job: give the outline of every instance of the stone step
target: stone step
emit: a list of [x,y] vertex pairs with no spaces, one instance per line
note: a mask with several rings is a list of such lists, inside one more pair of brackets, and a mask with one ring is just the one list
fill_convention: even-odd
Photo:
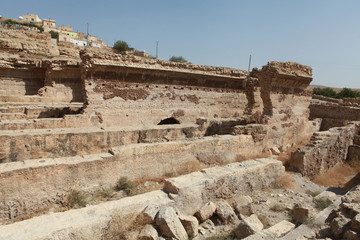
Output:
[[4,107],[0,107],[0,113],[24,113],[25,109],[25,107],[20,106],[16,107],[18,106],[8,106],[6,107],[2,106]]
[[0,120],[15,120],[26,119],[49,118],[57,118],[62,117],[67,114],[79,114],[82,110],[84,104],[52,104],[46,105],[42,104],[36,105],[32,104],[24,106],[10,105],[2,105],[0,108]]
[[27,119],[27,115],[23,113],[0,113],[0,120],[14,120],[23,119]]
[[0,130],[17,130],[40,129],[45,129],[68,128],[92,127],[93,127],[89,118],[85,115],[78,114],[76,115],[66,115],[61,118],[44,118],[34,119],[8,120],[4,120],[0,121]]
[[[0,201],[0,220],[17,220],[35,213],[39,210],[64,200],[71,189],[89,192],[113,186],[120,177],[125,176],[132,180],[140,179],[145,180],[161,176],[172,171],[182,170],[196,161],[196,154],[212,154],[220,150],[225,151],[226,146],[230,143],[226,138],[217,139],[213,137],[208,137],[204,139],[192,140],[186,145],[183,141],[165,143],[143,144],[135,144],[131,146],[114,149],[114,155],[107,153],[77,157],[57,159],[44,159],[33,161],[15,162],[0,166],[0,183],[3,187],[2,194],[4,201]],[[236,187],[232,189],[232,194],[241,194],[251,189],[244,187],[250,184],[253,189],[269,188],[284,171],[281,162],[273,159],[257,159],[211,168],[180,177],[178,182],[174,177],[172,182],[182,189],[178,199],[181,202],[177,206],[180,210],[184,207],[191,211],[205,204],[207,200],[203,194],[207,191],[206,196],[210,197],[222,184],[232,184],[236,180]],[[19,226],[22,222],[0,227],[0,238],[10,236],[12,225]],[[210,144],[214,141],[222,141],[222,150],[219,146],[217,149],[201,148],[205,144]],[[56,219],[53,226],[64,228],[61,217],[63,213],[55,213]],[[249,176],[256,176],[263,181],[248,182]],[[192,193],[187,202],[181,198],[187,193]],[[168,155],[164,156],[164,150],[169,148],[173,151]],[[111,203],[102,203],[95,209],[102,209],[103,204]],[[82,224],[82,220],[74,217],[74,220]],[[65,215],[69,214],[80,210],[70,210]],[[29,224],[38,218],[25,221]],[[89,212],[94,206],[84,208]],[[46,228],[47,234],[51,234],[50,229]],[[31,228],[27,228],[28,234],[32,232]],[[94,229],[90,225],[86,225],[88,229]],[[189,150],[188,154],[184,154],[185,150]],[[165,197],[169,195],[161,191]],[[144,207],[136,209],[140,212]],[[79,224],[69,224],[73,227]],[[43,216],[37,217],[44,220]],[[151,199],[145,199],[148,203]],[[193,178],[195,185],[191,182]],[[184,182],[184,178],[189,180]],[[153,202],[158,204],[158,200]],[[128,202],[132,204],[133,200]],[[34,235],[30,235],[36,239]]]
[[47,129],[10,130],[0,132],[0,142],[2,142],[0,149],[0,162],[20,161],[30,159],[35,159],[51,157],[53,158],[105,152],[111,148],[117,146],[145,142],[159,142],[170,141],[194,137],[193,132],[197,129],[197,125],[192,124],[184,125],[162,125],[144,129],[111,127],[101,128],[93,127],[71,128]]
[[43,97],[35,95],[16,96],[4,95],[0,95],[0,102],[31,102],[36,103],[43,102],[47,102],[51,103],[52,102],[56,102],[56,99],[47,97]]
[[44,107],[49,106],[54,107],[58,106],[65,107],[63,106],[74,107],[80,107],[84,105],[83,103],[79,102],[73,102],[69,103],[63,102],[65,103],[59,102],[1,102],[0,100],[0,106],[1,108],[14,107],[28,107],[33,106]]

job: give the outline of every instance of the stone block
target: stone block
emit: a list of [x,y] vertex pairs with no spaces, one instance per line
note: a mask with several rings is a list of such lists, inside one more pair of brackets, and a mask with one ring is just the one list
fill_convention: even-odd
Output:
[[215,212],[216,210],[216,206],[213,202],[209,202],[206,204],[198,210],[195,214],[195,216],[200,220],[198,221],[203,222],[210,218]]
[[195,237],[198,233],[199,223],[196,217],[192,216],[184,215],[180,214],[178,217],[185,229],[189,237]]
[[156,218],[156,223],[159,227],[161,234],[166,237],[180,240],[184,240],[188,239],[188,236],[175,211],[174,208],[170,207],[163,207],[165,208],[161,208]]
[[138,238],[140,240],[158,240],[159,238],[158,234],[155,228],[151,225],[147,224],[141,231]]
[[295,204],[293,208],[293,219],[294,221],[299,223],[303,223],[309,218],[310,212],[308,208],[304,208],[301,204]]
[[140,213],[138,217],[138,221],[142,223],[143,224],[150,224],[154,222],[156,215],[160,209],[160,207],[156,205],[152,204],[150,204]]
[[336,194],[333,192],[328,191],[324,191],[322,192],[315,197],[314,199],[318,200],[324,198],[326,198],[333,201],[336,199]]
[[295,229],[295,224],[292,223],[286,220],[284,220],[274,225],[269,228],[262,231],[260,233],[267,237],[267,239],[270,238],[275,239],[285,235],[286,234],[294,229]]
[[215,203],[216,207],[216,213],[221,220],[224,224],[236,224],[240,221],[239,220],[231,206],[225,201],[224,200],[220,200]]
[[259,219],[258,219],[257,215],[254,214],[249,217],[243,220],[240,220],[240,222],[238,226],[234,231],[234,233],[238,238],[242,239],[261,231],[263,229],[263,225]]
[[343,239],[348,240],[359,240],[360,238],[360,233],[358,232],[353,231],[351,230],[347,230],[343,235]]
[[253,212],[252,205],[252,201],[251,197],[247,196],[241,196],[237,198],[236,197],[232,204],[236,214],[239,216],[242,215],[249,216],[254,213]]
[[341,238],[342,235],[349,226],[350,224],[350,219],[346,218],[342,216],[341,217],[337,217],[332,220],[330,224],[331,230],[331,231],[336,238]]
[[351,221],[351,228],[352,230],[360,232],[360,214],[357,214]]
[[360,145],[360,135],[356,135],[354,138],[354,143],[353,141],[354,145]]
[[273,155],[280,155],[281,152],[280,151],[277,147],[272,147],[270,150]]

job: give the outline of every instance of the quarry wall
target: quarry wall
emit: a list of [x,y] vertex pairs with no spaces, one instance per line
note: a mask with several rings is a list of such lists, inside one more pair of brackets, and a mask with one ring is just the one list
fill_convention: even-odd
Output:
[[127,176],[133,180],[160,177],[169,172],[187,173],[196,169],[270,155],[270,149],[275,147],[284,151],[298,146],[309,140],[313,132],[313,124],[308,120],[311,92],[307,88],[312,79],[311,68],[295,63],[270,62],[261,69],[255,69],[251,72],[228,68],[203,66],[184,63],[174,63],[161,60],[138,57],[130,54],[89,48],[83,51],[65,46],[50,45],[45,35],[32,35],[22,31],[16,34],[0,27],[0,98],[1,102],[0,111],[0,165],[2,192],[0,204],[1,220],[16,220],[58,203],[73,189],[90,192],[105,186],[113,185],[120,176]]

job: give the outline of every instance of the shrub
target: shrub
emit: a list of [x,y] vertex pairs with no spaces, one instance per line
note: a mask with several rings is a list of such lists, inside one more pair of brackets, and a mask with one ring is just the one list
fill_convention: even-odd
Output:
[[360,97],[360,93],[356,91],[352,90],[348,88],[345,88],[337,94],[337,98],[341,98],[339,99],[346,98],[355,98]]
[[51,38],[56,39],[58,38],[59,34],[59,33],[52,30],[49,32],[51,34]]
[[314,199],[314,204],[315,202],[316,208],[318,208],[319,210],[323,210],[332,204],[332,201],[329,199],[325,197],[322,198]]
[[166,171],[165,176],[169,178],[174,177],[177,175],[176,173],[172,172],[167,172]]
[[20,25],[18,26],[25,26],[33,28],[36,28],[41,32],[45,31],[43,30],[45,29],[41,26],[39,26],[32,22],[20,22],[10,19],[8,19],[4,21],[0,21],[5,25],[12,26]]
[[278,204],[273,205],[270,209],[271,211],[278,212],[283,212],[287,210],[285,206]]
[[320,194],[320,191],[316,191],[306,190],[305,193],[308,194],[313,197],[318,196],[316,195]]
[[123,191],[128,195],[134,190],[135,186],[135,184],[130,180],[126,177],[121,177],[117,182],[115,186],[115,190],[118,191]]
[[334,90],[331,88],[314,88],[313,90],[313,94],[320,95],[328,97],[340,99],[345,98],[356,98],[360,97],[360,92],[356,91],[353,90],[348,88],[344,88],[338,93]]
[[337,94],[336,91],[331,88],[314,88],[313,90],[313,94],[320,95],[328,97],[336,98]]
[[278,178],[277,185],[282,188],[286,189],[293,188],[295,184],[295,182],[293,178],[289,173],[286,173],[284,174]]
[[71,190],[68,196],[67,197],[67,205],[72,208],[78,208],[85,207],[87,203],[86,198],[86,197],[83,192],[75,190]]
[[120,51],[128,51],[130,49],[128,43],[124,41],[118,40],[120,41],[116,41],[113,46],[113,49]]
[[101,198],[110,199],[113,195],[113,191],[114,191],[112,187],[108,187],[110,188],[101,188],[101,189],[98,193],[98,194]]
[[187,63],[188,62],[184,57],[180,56],[172,56],[169,60],[169,61],[176,62]]

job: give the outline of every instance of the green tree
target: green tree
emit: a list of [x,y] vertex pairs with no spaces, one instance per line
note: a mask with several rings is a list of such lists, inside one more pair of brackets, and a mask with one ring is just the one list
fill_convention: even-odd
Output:
[[314,88],[313,90],[313,94],[320,95],[328,97],[336,98],[337,94],[336,91],[331,88]]
[[356,98],[360,97],[360,92],[356,91],[353,90],[348,88],[344,88],[338,93],[334,90],[331,88],[314,88],[313,90],[313,94],[320,95],[328,97],[340,99],[345,98]]
[[51,38],[57,39],[59,34],[59,33],[52,30],[49,32],[51,34]]
[[342,91],[341,91],[337,94],[337,98],[341,98],[339,99],[346,98],[355,98],[360,97],[360,93],[356,91],[352,90],[348,88],[343,88]]
[[174,62],[179,62],[184,63],[188,62],[184,57],[180,56],[173,56],[168,60]]
[[130,49],[128,43],[124,41],[118,40],[120,41],[116,41],[113,46],[113,49],[120,51],[128,51]]

